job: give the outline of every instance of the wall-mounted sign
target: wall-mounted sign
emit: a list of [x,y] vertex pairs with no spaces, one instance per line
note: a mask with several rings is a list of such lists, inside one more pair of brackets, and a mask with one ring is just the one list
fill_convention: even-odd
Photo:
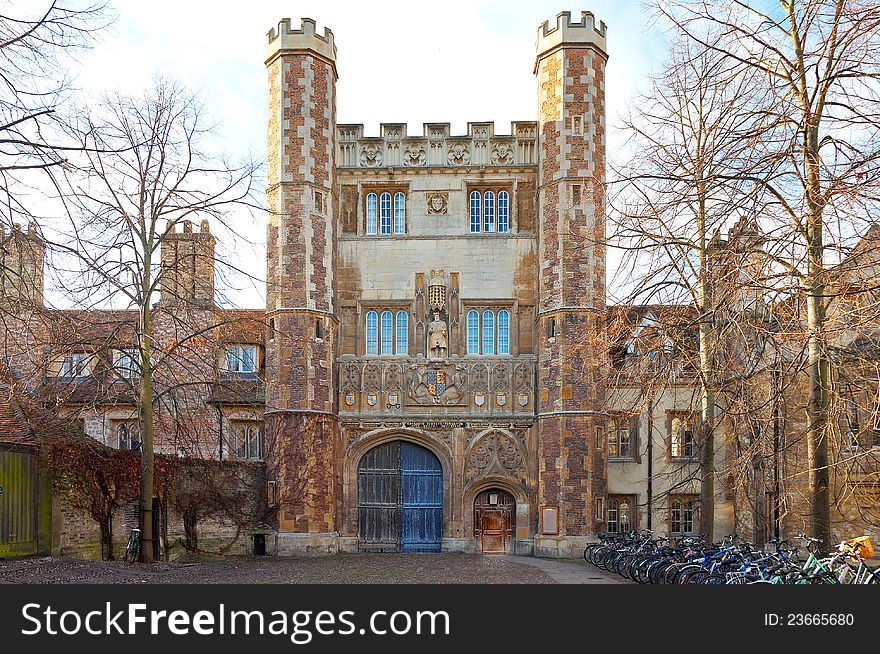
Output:
[[541,528],[541,533],[545,535],[557,535],[559,532],[559,506],[540,506]]

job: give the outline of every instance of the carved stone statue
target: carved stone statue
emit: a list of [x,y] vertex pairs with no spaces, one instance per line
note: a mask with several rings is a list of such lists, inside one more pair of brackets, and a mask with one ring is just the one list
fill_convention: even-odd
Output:
[[434,312],[434,319],[428,324],[428,350],[429,358],[446,358],[448,351],[448,329],[445,321],[440,319],[440,313]]

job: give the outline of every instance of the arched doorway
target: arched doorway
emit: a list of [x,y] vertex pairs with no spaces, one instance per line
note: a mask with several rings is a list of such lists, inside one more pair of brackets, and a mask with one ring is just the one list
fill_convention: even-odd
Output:
[[474,502],[474,516],[475,522],[474,531],[478,549],[484,553],[512,553],[516,506],[513,496],[505,491],[498,489],[489,489],[478,494]]
[[358,527],[359,549],[369,551],[438,552],[441,548],[443,493],[442,467],[436,456],[426,448],[406,441],[392,441],[378,446],[365,453],[358,466]]

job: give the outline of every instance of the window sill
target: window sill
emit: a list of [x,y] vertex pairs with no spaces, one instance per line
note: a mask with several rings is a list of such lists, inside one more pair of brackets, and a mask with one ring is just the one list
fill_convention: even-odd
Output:
[[609,463],[615,462],[620,463],[635,463],[635,459],[632,457],[620,457],[614,456],[616,457],[609,456],[608,459]]

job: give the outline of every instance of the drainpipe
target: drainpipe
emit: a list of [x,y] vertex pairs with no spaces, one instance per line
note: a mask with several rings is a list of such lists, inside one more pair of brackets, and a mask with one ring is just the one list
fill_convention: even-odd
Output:
[[647,457],[648,461],[647,486],[647,529],[652,529],[653,499],[653,398],[649,392],[647,399],[647,420],[648,424],[647,437]]
[[218,401],[216,406],[218,413],[219,430],[218,435],[218,457],[221,462],[223,459],[223,446],[224,442],[223,431],[223,419],[222,408]]

